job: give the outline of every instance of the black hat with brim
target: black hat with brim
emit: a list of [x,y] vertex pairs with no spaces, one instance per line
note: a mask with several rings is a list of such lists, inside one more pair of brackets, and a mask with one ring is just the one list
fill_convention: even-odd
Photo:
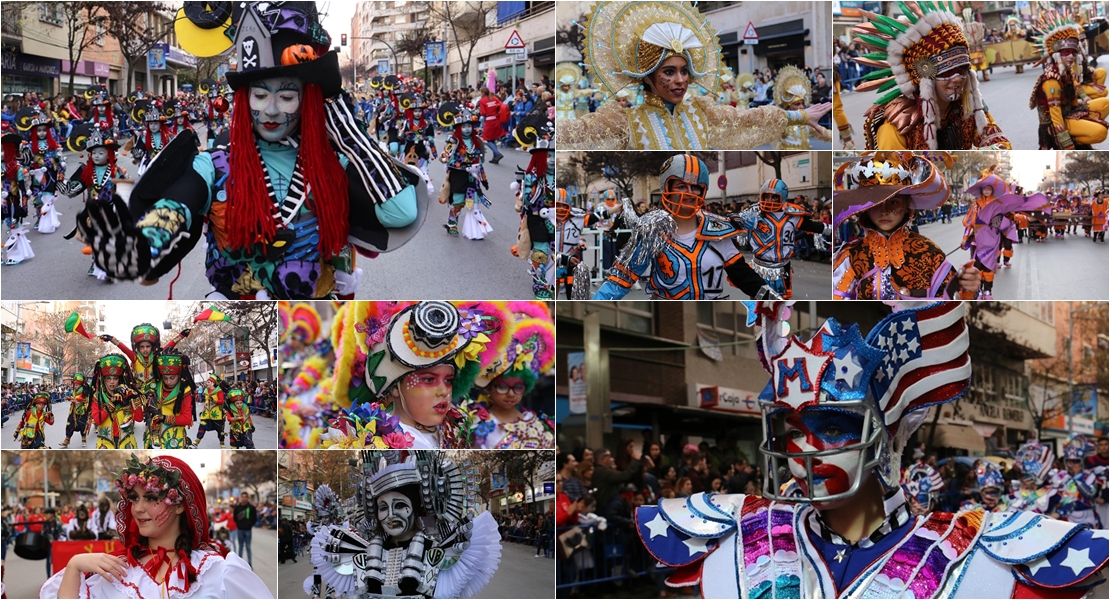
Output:
[[232,90],[236,90],[253,82],[276,77],[287,77],[299,79],[305,83],[313,83],[319,85],[325,98],[337,96],[342,92],[342,78],[339,69],[337,52],[329,51],[321,57],[311,61],[290,65],[277,66],[269,68],[243,72],[229,71],[226,76],[228,83]]

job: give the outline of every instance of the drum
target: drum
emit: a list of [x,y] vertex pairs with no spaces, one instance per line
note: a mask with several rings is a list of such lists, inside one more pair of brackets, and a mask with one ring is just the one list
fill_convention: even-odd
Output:
[[49,556],[50,550],[50,545],[48,540],[40,533],[29,531],[20,534],[16,537],[14,551],[18,556],[27,560],[44,560]]

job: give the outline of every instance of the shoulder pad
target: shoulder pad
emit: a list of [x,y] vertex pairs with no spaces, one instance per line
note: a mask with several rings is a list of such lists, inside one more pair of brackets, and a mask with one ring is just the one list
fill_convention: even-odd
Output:
[[[1073,530],[1073,534],[1048,548],[1046,554],[1026,563],[1017,565],[1012,569],[1018,579],[1029,585],[1044,588],[1085,587],[1098,583],[1091,577],[1107,567],[1110,533],[1106,530],[1092,530],[1081,527]],[[1055,521],[1046,517],[1045,521]]]
[[734,527],[734,521],[722,511],[714,507],[707,502],[702,492],[688,498],[663,499],[659,504],[660,512],[665,520],[674,528],[687,535],[699,537],[719,537]]
[[984,517],[990,520],[978,543],[987,554],[999,561],[1011,564],[1025,563],[1036,559],[1057,548],[1083,526],[1079,524],[1064,522],[1027,511],[1011,511],[999,513],[989,513]]
[[700,229],[697,234],[697,238],[712,241],[723,239],[739,234],[740,231],[731,220],[709,213],[703,213],[703,217]]
[[[646,549],[656,560],[670,567],[680,567],[693,564],[703,559],[718,546],[718,542],[715,538],[728,532],[731,528],[724,528],[720,535],[693,536],[683,532],[674,526],[664,514],[662,505],[658,506],[642,506],[636,509],[635,520],[637,532]],[[683,503],[685,499],[673,499]],[[715,529],[721,524],[714,524]]]
[[800,205],[792,203],[784,203],[782,208],[782,212],[792,215],[805,215],[809,214],[809,211]]

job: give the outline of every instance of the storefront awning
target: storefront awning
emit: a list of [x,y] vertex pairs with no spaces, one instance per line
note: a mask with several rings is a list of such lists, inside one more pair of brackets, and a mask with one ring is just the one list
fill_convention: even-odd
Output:
[[933,446],[940,447],[964,449],[973,452],[983,453],[986,449],[985,440],[973,426],[954,424],[938,424],[936,428],[935,435],[933,439]]

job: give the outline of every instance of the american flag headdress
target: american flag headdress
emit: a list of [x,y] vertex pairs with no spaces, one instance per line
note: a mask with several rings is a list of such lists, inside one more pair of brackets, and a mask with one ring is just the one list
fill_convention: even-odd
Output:
[[1064,456],[1066,460],[1083,460],[1086,455],[1093,451],[1093,447],[1088,440],[1086,436],[1082,434],[1073,433],[1070,434],[1064,447]]
[[935,501],[944,485],[944,481],[938,472],[927,463],[918,462],[908,467],[903,476],[903,483],[908,495],[915,497],[918,501],[922,501],[921,495],[928,495],[929,499]]
[[1051,448],[1042,444],[1036,439],[1031,439],[1018,449],[1017,458],[1021,467],[1023,478],[1033,479],[1039,486],[1044,483],[1054,462],[1054,454]]

